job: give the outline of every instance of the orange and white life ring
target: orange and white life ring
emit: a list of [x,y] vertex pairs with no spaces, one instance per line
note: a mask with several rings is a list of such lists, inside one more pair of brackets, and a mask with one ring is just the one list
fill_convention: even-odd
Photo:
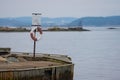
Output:
[[[39,27],[32,27],[31,32],[30,30],[30,35],[33,40],[36,41],[40,40],[42,36],[42,29]],[[36,37],[34,30],[35,32],[35,30],[39,32],[40,36]]]

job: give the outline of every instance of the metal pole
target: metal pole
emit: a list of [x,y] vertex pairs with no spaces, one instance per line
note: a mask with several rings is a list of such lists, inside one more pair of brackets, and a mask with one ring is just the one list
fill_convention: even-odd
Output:
[[[33,53],[33,58],[35,61],[35,57],[36,49],[36,41],[34,41]],[[36,29],[34,32],[34,33],[36,37]]]

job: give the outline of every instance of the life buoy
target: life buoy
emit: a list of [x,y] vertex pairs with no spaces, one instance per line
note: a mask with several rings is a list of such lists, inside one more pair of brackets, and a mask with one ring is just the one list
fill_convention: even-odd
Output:
[[[42,29],[39,27],[32,27],[31,32],[30,30],[30,35],[33,40],[36,41],[40,40],[42,35]],[[35,30],[39,32],[40,36],[36,37],[35,33],[34,32]]]

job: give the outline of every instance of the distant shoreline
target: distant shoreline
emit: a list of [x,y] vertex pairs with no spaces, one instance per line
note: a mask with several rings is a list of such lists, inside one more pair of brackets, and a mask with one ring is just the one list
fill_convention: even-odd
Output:
[[[82,28],[83,27],[78,27],[74,28],[76,27],[67,28],[55,27],[50,27],[52,28],[48,28],[45,30],[41,30],[44,31],[51,31],[49,32],[54,31],[90,31],[90,30]],[[16,28],[4,27],[0,27],[0,32],[29,32],[30,30],[31,29],[22,28],[24,27]]]

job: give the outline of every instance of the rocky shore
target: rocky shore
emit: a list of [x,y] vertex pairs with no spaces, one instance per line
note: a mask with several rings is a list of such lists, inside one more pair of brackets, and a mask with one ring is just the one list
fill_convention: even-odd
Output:
[[[83,27],[65,27],[67,28],[59,27],[49,27],[51,28],[43,29],[43,31],[90,31],[90,30],[82,28]],[[23,27],[16,28],[6,27],[5,27],[0,27],[0,32],[29,32],[31,30]]]

